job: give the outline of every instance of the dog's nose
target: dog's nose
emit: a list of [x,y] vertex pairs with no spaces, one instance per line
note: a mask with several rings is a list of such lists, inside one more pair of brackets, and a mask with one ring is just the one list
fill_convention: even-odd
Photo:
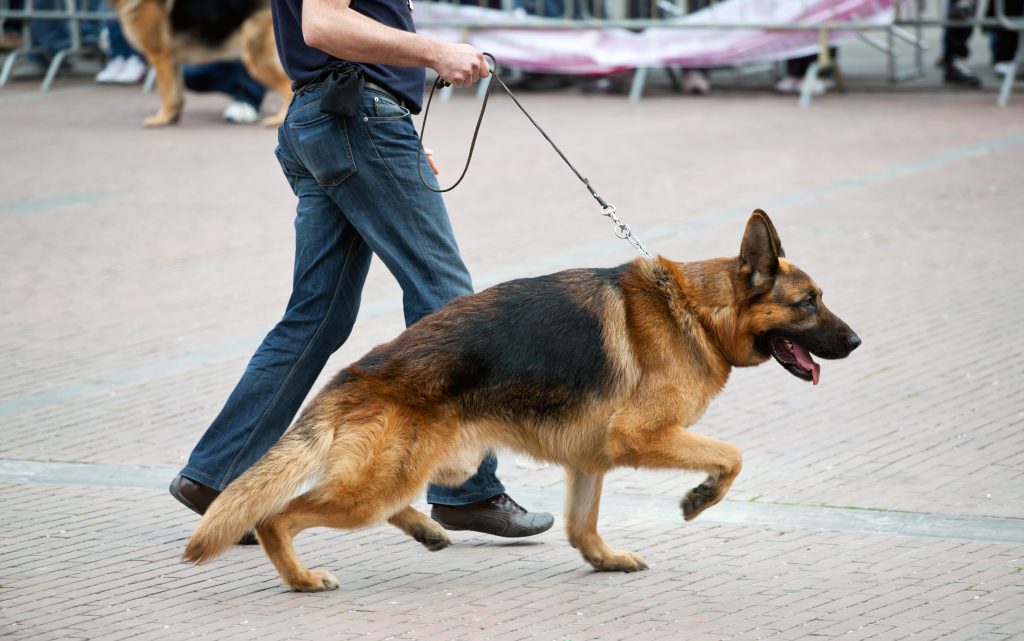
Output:
[[846,343],[850,351],[852,351],[862,344],[862,342],[858,335],[851,333],[846,336]]

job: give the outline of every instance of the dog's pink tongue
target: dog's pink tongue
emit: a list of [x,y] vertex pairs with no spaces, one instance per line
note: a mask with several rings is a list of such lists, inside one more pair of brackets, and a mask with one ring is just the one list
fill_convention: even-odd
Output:
[[794,342],[792,345],[794,354],[799,365],[803,368],[812,372],[812,384],[817,385],[819,381],[820,371],[820,366],[813,359],[808,351],[800,345]]

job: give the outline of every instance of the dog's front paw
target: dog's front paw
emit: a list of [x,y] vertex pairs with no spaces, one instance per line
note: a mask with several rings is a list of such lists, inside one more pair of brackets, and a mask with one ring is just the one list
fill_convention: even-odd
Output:
[[440,528],[433,530],[424,529],[415,533],[413,537],[416,541],[420,542],[424,547],[430,551],[438,551],[450,546],[452,542],[445,532]]
[[308,572],[308,576],[301,581],[297,581],[290,586],[293,590],[301,592],[319,592],[323,591],[334,590],[339,587],[339,583],[335,577],[329,573],[321,570]]
[[681,507],[685,520],[689,521],[693,519],[705,510],[715,504],[720,500],[720,491],[717,485],[706,482],[690,490],[681,502]]
[[148,128],[156,128],[176,124],[179,120],[181,114],[167,114],[163,112],[158,112],[157,114],[151,117],[144,119],[143,125]]
[[284,122],[285,118],[282,114],[276,114],[274,115],[265,117],[261,121],[261,125],[265,127],[271,127],[276,128],[280,126]]
[[629,551],[609,551],[609,553],[596,557],[587,559],[596,571],[614,571],[631,572],[645,570],[649,568],[643,557],[636,553]]

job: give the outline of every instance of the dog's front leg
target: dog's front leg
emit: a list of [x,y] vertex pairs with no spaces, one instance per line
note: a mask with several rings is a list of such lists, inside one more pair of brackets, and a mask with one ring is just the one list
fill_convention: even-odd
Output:
[[170,22],[164,2],[139,2],[137,3],[118,3],[118,15],[128,41],[138,50],[142,52],[148,63],[156,72],[157,86],[161,100],[161,106],[157,114],[144,120],[144,125],[148,127],[158,127],[176,123],[180,119],[183,103],[183,82],[181,66],[173,47]]
[[597,523],[603,480],[603,473],[586,473],[574,468],[567,468],[567,479],[568,491],[566,499],[566,512],[568,537],[571,545],[579,550],[586,561],[599,571],[624,571],[629,572],[647,569],[647,564],[641,556],[629,551],[617,551],[610,548],[597,533]]
[[730,443],[695,433],[684,427],[677,426],[659,432],[627,437],[622,450],[629,453],[615,459],[617,465],[659,469],[670,468],[707,472],[708,476],[702,483],[688,492],[683,498],[680,505],[686,521],[692,520],[706,509],[722,501],[742,467],[742,457],[738,448]]

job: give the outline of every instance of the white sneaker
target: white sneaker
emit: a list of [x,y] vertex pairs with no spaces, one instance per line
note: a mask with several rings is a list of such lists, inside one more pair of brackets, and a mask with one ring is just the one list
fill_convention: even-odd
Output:
[[113,78],[112,82],[130,85],[140,83],[145,78],[148,68],[145,62],[139,57],[133,55],[125,60],[119,73]]
[[[1004,61],[993,64],[993,71],[999,78],[1005,78],[1010,73],[1012,66],[1012,61]],[[1024,66],[1018,68],[1017,75],[1018,79],[1024,75]]]
[[[805,78],[793,76],[786,76],[779,81],[775,86],[775,90],[780,93],[795,94],[801,94]],[[811,90],[812,96],[820,96],[826,93],[832,84],[817,77],[812,81]]]
[[799,93],[802,82],[802,78],[795,76],[789,76],[785,76],[777,82],[774,88],[778,93]]
[[223,117],[225,121],[237,124],[251,124],[259,121],[259,113],[257,109],[247,102],[239,101],[234,101],[228,105],[224,112]]
[[104,68],[95,76],[95,81],[99,83],[111,83],[116,82],[116,78],[120,75],[126,62],[125,57],[114,57],[108,61]]
[[700,95],[706,95],[710,93],[711,87],[709,80],[704,72],[697,70],[686,70],[684,77],[683,89],[685,93]]

